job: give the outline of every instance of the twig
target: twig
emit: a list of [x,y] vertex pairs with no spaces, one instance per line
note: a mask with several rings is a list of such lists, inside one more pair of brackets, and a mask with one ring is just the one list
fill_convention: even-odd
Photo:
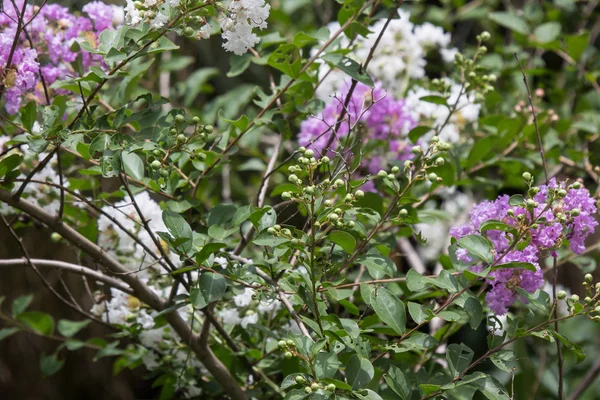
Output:
[[518,63],[522,73],[523,79],[524,84],[526,88],[530,107],[532,115],[540,152],[542,163],[543,168],[545,175],[545,180],[547,186],[549,182],[549,178],[541,136],[539,130],[536,113],[534,107],[532,98],[530,90],[525,72],[516,52],[515,51],[514,55]]
[[[129,294],[133,294],[131,288],[120,281],[90,268],[79,265],[61,261],[55,260],[41,259],[31,258],[30,261],[37,266],[42,267],[58,269],[89,277],[97,281],[102,282],[123,292]],[[26,258],[4,259],[0,260],[0,268],[5,267],[29,265],[29,262]]]

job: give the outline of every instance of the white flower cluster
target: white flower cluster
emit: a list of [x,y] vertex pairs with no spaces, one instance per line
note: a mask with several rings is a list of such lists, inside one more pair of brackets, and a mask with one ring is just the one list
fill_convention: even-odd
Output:
[[416,120],[433,127],[443,127],[438,134],[440,139],[448,142],[455,143],[459,141],[460,137],[460,132],[468,123],[477,122],[481,106],[475,103],[475,96],[466,92],[460,85],[446,78],[446,82],[450,87],[447,99],[447,104],[452,108],[456,103],[456,108],[445,125],[444,124],[450,114],[450,109],[444,105],[427,102],[420,99],[426,96],[441,96],[441,93],[435,92],[419,87],[410,90],[406,96],[406,102],[408,109],[412,110],[413,116]]
[[257,44],[260,40],[258,36],[253,32],[253,28],[265,29],[267,25],[266,21],[270,12],[270,4],[265,4],[265,0],[234,0],[229,4],[228,11],[229,16],[223,18],[219,21],[223,32],[221,37],[226,41],[222,44],[225,49],[238,55],[242,55]]
[[[151,256],[147,254],[143,247],[132,238],[136,237],[145,244],[156,254],[160,254],[160,249],[156,248],[149,234],[141,224],[141,220],[131,199],[128,197],[112,206],[104,206],[102,211],[117,220],[131,234],[128,234],[117,226],[113,221],[103,214],[98,220],[98,244],[109,253],[121,261],[123,265],[133,270],[140,270],[137,276],[148,277],[147,267],[153,266],[156,270],[160,267]],[[151,199],[147,192],[142,192],[134,196],[135,201],[148,224],[152,232],[168,231],[162,219],[162,211],[157,203]],[[180,264],[179,258],[175,253],[167,251],[166,244],[161,241],[171,260],[176,266]]]
[[[231,325],[240,325],[245,329],[251,324],[256,324],[258,321],[259,314],[272,314],[278,311],[281,307],[281,302],[277,299],[262,299],[256,302],[253,297],[256,295],[255,289],[246,287],[243,292],[234,296],[233,301],[237,308],[224,308],[218,313],[224,324]],[[248,307],[254,302],[258,313],[253,310],[252,307]],[[244,316],[241,316],[242,312]]]
[[169,19],[168,9],[166,5],[173,7],[179,6],[180,0],[168,0],[166,3],[158,0],[126,0],[125,13],[125,22],[129,25],[135,26],[143,22],[148,22],[153,28],[158,29],[163,27],[168,23]]
[[[386,20],[380,20],[368,28],[372,33],[366,37],[358,36],[352,49],[348,56],[359,63],[366,62],[369,52],[381,34],[381,38],[375,50],[367,71],[373,79],[382,83],[384,88],[398,97],[403,97],[409,85],[409,79],[419,79],[425,76],[426,61],[425,56],[429,50],[437,49],[445,62],[449,63],[453,61],[458,49],[450,47],[451,36],[441,28],[429,23],[421,25],[415,25],[410,22],[410,14],[399,9],[399,19],[392,19],[382,35]],[[317,95],[324,100],[340,89],[347,76],[341,71],[331,71],[323,81],[317,91]],[[339,30],[339,24],[334,23],[329,26],[331,33]],[[330,69],[326,67],[320,70],[320,78],[324,77]],[[342,39],[340,43],[341,48],[347,47],[349,41]]]

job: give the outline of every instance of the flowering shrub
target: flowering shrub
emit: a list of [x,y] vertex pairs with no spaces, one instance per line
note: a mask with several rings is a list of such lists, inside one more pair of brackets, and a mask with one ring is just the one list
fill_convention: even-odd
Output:
[[[18,255],[1,257],[2,272],[32,270],[57,301],[82,315],[77,321],[38,310],[32,301],[39,293],[10,296],[0,310],[0,340],[15,341],[24,335],[53,339],[55,352],[40,354],[40,371],[45,377],[60,374],[68,352],[86,348],[113,360],[113,372],[140,370],[161,398],[430,399],[594,398],[599,365],[595,340],[600,318],[600,285],[596,278],[599,175],[598,69],[593,7],[565,2],[505,10],[479,2],[429,6],[389,1],[269,2],[262,0],[129,0],[116,6],[92,1],[79,8],[20,0],[3,0],[0,15],[0,221]],[[72,253],[76,264],[40,256],[40,244],[27,245],[35,230]],[[70,291],[78,286],[48,278],[51,268],[80,278],[81,291]],[[111,328],[100,338],[89,324]],[[576,28],[569,16],[578,14],[581,21]]]

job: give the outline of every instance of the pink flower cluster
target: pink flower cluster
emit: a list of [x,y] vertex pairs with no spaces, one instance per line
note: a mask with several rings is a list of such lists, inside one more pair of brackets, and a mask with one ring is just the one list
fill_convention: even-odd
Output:
[[332,154],[342,138],[347,136],[352,129],[364,129],[363,141],[376,140],[383,141],[382,151],[377,151],[375,155],[365,161],[366,168],[371,174],[375,174],[381,169],[386,167],[386,159],[405,160],[411,157],[410,146],[406,135],[417,123],[403,99],[396,99],[382,88],[381,83],[377,83],[374,88],[358,82],[349,100],[344,117],[337,131],[335,131],[337,121],[343,111],[350,85],[346,83],[341,91],[324,109],[319,115],[310,117],[301,123],[298,141],[300,145],[314,150],[321,155]]
[[[469,224],[451,228],[450,235],[458,239],[470,234],[487,236],[493,246],[496,264],[500,265],[512,262],[525,262],[534,265],[536,270],[532,271],[521,268],[501,268],[491,272],[487,278],[492,287],[485,297],[491,310],[501,316],[517,299],[516,287],[532,293],[543,286],[543,274],[538,262],[544,253],[554,253],[567,240],[572,251],[580,255],[585,249],[585,239],[593,233],[598,223],[594,217],[597,211],[595,201],[587,190],[578,184],[567,187],[565,182],[558,183],[553,178],[549,184],[540,186],[539,191],[529,202],[529,208],[521,206],[511,206],[507,195],[498,197],[495,201],[485,201],[475,206],[470,213],[471,220]],[[481,225],[488,220],[498,220],[520,232],[526,231],[522,236],[522,240],[529,244],[520,250],[513,246],[514,235],[502,230],[488,230],[481,232]],[[462,248],[457,250],[456,255],[459,260],[468,263],[473,262],[467,250]],[[482,264],[474,267],[481,270]],[[548,196],[550,190],[552,195]]]
[[[22,19],[26,25],[18,40],[16,48],[12,51],[13,42],[17,31],[17,24],[22,8],[23,0],[15,0],[16,10],[12,0],[3,0],[3,11],[0,15],[0,75],[4,73],[3,81],[5,86],[5,107],[8,113],[13,114],[17,113],[26,94],[38,101],[43,100],[43,89],[41,85],[40,71],[48,87],[57,80],[77,75],[71,64],[80,56],[83,67],[87,69],[92,65],[101,65],[102,61],[100,57],[81,50],[74,51],[75,42],[85,40],[96,46],[99,34],[104,30],[113,27],[113,19],[118,8],[96,1],[86,4],[82,9],[86,16],[77,16],[70,13],[68,9],[57,4],[38,6],[27,5]],[[6,65],[10,58],[10,65]]]

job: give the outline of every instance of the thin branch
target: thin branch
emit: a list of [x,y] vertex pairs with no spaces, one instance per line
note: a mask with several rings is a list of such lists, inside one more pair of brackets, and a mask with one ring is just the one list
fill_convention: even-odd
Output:
[[[113,278],[102,273],[87,267],[62,261],[54,260],[30,258],[30,261],[37,266],[55,269],[59,269],[94,279],[95,281],[102,282],[123,292],[129,294],[134,294],[131,288],[117,279]],[[18,258],[16,259],[4,259],[0,260],[0,268],[5,267],[13,267],[29,265],[29,261],[25,258]]]
[[545,180],[547,186],[549,182],[549,178],[541,136],[539,130],[536,113],[534,107],[530,89],[528,84],[527,79],[525,72],[516,52],[515,51],[514,55],[519,65],[523,77],[523,81],[526,88],[530,107],[532,115],[540,152],[542,163],[543,168],[545,175]]

